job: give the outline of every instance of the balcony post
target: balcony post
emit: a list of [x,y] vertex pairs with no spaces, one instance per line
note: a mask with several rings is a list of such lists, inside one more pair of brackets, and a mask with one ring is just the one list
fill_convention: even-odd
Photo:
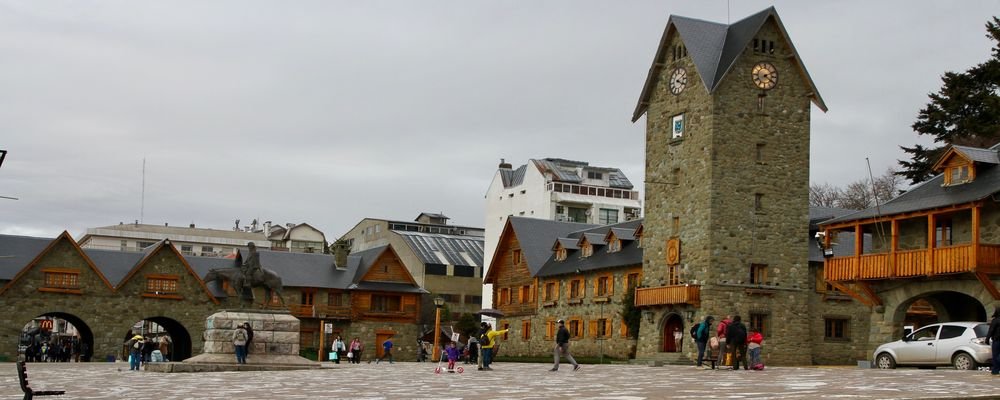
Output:
[[971,210],[972,236],[971,241],[972,245],[971,254],[972,259],[969,268],[973,271],[978,271],[979,267],[979,260],[980,224],[980,205],[976,204]]
[[934,213],[929,213],[927,219],[928,228],[927,239],[927,265],[925,273],[927,276],[933,275],[934,267],[934,249],[936,246],[936,223]]
[[899,223],[898,219],[894,218],[891,221],[891,237],[890,260],[889,258],[890,266],[890,277],[894,277],[897,276],[897,268],[898,262],[896,254],[898,248],[899,232]]
[[852,278],[856,279],[860,279],[861,259],[863,248],[863,242],[864,238],[860,223],[855,223],[854,230],[855,228],[855,238],[854,249],[855,259],[852,274]]

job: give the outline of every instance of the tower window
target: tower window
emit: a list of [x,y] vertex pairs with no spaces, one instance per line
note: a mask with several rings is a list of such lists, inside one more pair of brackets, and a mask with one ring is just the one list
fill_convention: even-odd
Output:
[[763,203],[763,196],[765,196],[761,193],[755,193],[754,198],[754,209],[757,213],[758,212],[762,211],[763,206],[762,201]]
[[763,143],[757,143],[756,146],[755,158],[756,162],[760,164],[764,163],[764,150],[765,144]]
[[752,44],[753,42],[753,52],[763,54],[774,54],[774,50],[775,46],[774,41],[754,38]]
[[750,269],[750,280],[749,280],[751,284],[765,284],[767,281],[767,264],[751,264]]

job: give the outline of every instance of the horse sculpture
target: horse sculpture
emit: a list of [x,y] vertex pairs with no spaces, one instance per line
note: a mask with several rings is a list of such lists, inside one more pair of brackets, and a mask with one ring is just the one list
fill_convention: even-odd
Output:
[[[241,294],[240,298],[242,306],[244,300],[252,300],[252,291],[249,297],[245,295],[244,288],[264,287],[272,293],[276,294],[278,299],[282,306],[284,306],[282,291],[283,287],[281,278],[275,271],[265,268],[261,268],[259,272],[248,277],[244,276],[243,271],[239,268],[218,268],[209,270],[203,281],[208,282],[221,280],[228,281],[237,292]],[[266,300],[261,304],[267,304]]]

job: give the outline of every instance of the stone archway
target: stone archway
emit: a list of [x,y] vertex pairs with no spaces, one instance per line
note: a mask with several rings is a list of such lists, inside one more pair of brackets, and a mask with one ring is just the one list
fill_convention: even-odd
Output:
[[[94,334],[91,328],[80,318],[73,314],[62,312],[48,312],[36,316],[25,322],[25,327],[19,340],[19,347],[27,343],[35,343],[43,336],[52,340],[50,335],[44,334],[44,329],[37,328],[31,329],[32,322],[40,318],[51,318],[66,321],[73,327],[79,336],[76,351],[79,355],[80,362],[90,362],[93,355],[94,343]],[[54,327],[50,326],[46,328],[50,331]],[[24,356],[23,353],[18,356]]]
[[[180,361],[192,357],[192,341],[189,331],[179,322],[171,318],[162,316],[156,316],[154,317],[148,317],[138,321],[147,321],[157,325],[162,328],[162,332],[157,332],[156,335],[161,337],[163,332],[169,337],[170,343],[168,346],[168,357],[170,361]],[[138,334],[141,332],[135,332],[129,327],[122,335],[122,344],[129,340],[132,334]],[[123,355],[127,359],[127,354]]]
[[[932,323],[963,321],[987,321],[987,315],[985,305],[973,296],[955,291],[933,291],[917,295],[899,304],[894,311],[890,320],[898,323],[915,325],[914,329]],[[917,319],[912,315],[915,303],[926,304],[933,310],[926,318]]]
[[665,315],[661,323],[660,330],[661,345],[659,351],[664,352],[674,353],[683,351],[677,345],[675,341],[674,334],[675,330],[681,332],[681,344],[683,341],[684,324],[680,315],[671,311]]
[[[987,315],[986,306],[997,303],[977,280],[939,280],[936,281],[913,282],[879,293],[883,296],[884,306],[876,308],[872,321],[873,328],[869,346],[872,350],[880,344],[899,339],[903,334],[903,327],[915,321],[924,325],[937,322],[972,321],[986,321]],[[925,313],[928,317],[922,320],[914,319],[911,307],[918,302],[931,310]]]

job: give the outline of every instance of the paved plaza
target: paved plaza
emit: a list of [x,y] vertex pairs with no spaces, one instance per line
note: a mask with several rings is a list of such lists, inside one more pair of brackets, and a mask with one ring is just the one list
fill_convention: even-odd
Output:
[[[127,363],[34,363],[28,365],[29,381],[38,390],[66,390],[68,394],[53,399],[441,399],[617,399],[622,400],[655,399],[875,399],[1000,398],[1000,377],[994,377],[985,371],[959,371],[943,368],[934,370],[918,369],[874,370],[851,367],[775,367],[760,371],[702,370],[684,366],[586,365],[574,373],[569,365],[557,372],[549,372],[549,364],[495,363],[494,371],[466,370],[463,374],[434,373],[435,364],[400,362],[394,364],[326,365],[322,369],[299,371],[259,372],[177,373],[129,372]],[[18,399],[22,398],[14,363],[1,363],[0,367],[5,371],[0,399]]]

